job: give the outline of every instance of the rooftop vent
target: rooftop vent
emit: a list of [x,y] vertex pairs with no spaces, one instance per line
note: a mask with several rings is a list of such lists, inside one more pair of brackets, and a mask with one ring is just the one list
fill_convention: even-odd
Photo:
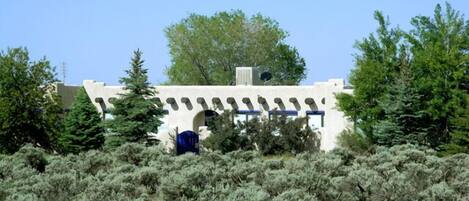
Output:
[[260,82],[258,69],[255,67],[237,67],[236,70],[236,85],[246,85],[248,86],[253,85],[260,85],[261,82]]

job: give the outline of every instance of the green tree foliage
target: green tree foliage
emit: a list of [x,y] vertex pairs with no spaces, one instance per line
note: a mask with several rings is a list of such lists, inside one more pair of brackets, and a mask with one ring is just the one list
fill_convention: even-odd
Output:
[[299,55],[296,49],[286,44],[284,40],[288,34],[278,26],[277,22],[269,18],[264,17],[258,14],[249,18],[240,10],[229,12],[219,12],[212,16],[207,16],[192,14],[178,23],[170,26],[166,30],[166,35],[168,39],[172,63],[166,72],[171,84],[216,85],[227,85],[235,81],[235,67],[244,66],[255,66],[272,73],[273,77],[269,84],[280,84],[291,85],[298,84],[305,76],[305,61]]
[[154,98],[155,93],[154,89],[150,84],[148,80],[147,71],[143,66],[143,61],[141,57],[142,53],[140,50],[135,51],[131,62],[131,66],[129,70],[125,70],[129,77],[120,78],[120,83],[124,85],[125,94],[120,94],[120,98],[116,99],[113,103],[113,107],[110,111],[114,118],[107,123],[110,133],[110,135],[106,143],[110,147],[115,147],[126,142],[147,142],[149,133],[157,133],[158,128],[161,124],[160,118],[163,114],[162,108],[156,105]]
[[[373,143],[392,145],[410,142],[437,148],[441,145],[449,142],[451,133],[462,131],[455,129],[464,127],[461,120],[453,120],[464,118],[465,96],[469,92],[466,88],[469,69],[469,23],[465,22],[461,15],[447,4],[444,13],[439,4],[435,9],[435,13],[433,17],[420,16],[414,17],[411,21],[413,28],[408,32],[388,27],[389,23],[380,12],[375,12],[375,17],[380,24],[376,34],[368,37],[357,43],[357,47],[360,53],[356,57],[356,67],[351,73],[350,82],[354,87],[354,95],[341,94],[337,96],[339,101],[338,106],[350,119],[354,120],[357,132],[362,133]],[[407,77],[403,77],[403,73],[408,73]]]
[[449,122],[451,126],[453,131],[450,135],[451,138],[450,143],[443,145],[444,154],[467,153],[469,153],[469,95],[465,95],[466,99],[465,100],[465,107],[460,108],[462,114],[460,114]]
[[385,116],[383,120],[378,121],[374,128],[374,137],[377,144],[381,145],[390,146],[398,144],[406,144],[408,143],[424,145],[430,145],[430,141],[428,133],[429,127],[427,124],[428,115],[424,112],[421,100],[421,95],[418,94],[413,85],[413,78],[407,65],[402,65],[400,71],[400,75],[390,87],[389,91],[385,96],[380,104],[384,110]]
[[374,148],[373,144],[372,144],[368,138],[360,133],[354,132],[351,130],[344,130],[338,135],[337,140],[337,145],[350,151],[357,153],[365,153],[372,152]]
[[414,27],[406,36],[412,45],[413,64],[414,74],[417,79],[418,87],[418,91],[422,96],[422,100],[426,105],[425,111],[431,114],[432,119],[426,123],[433,126],[429,131],[432,141],[429,141],[434,148],[442,143],[448,142],[450,133],[454,130],[449,123],[462,114],[465,113],[458,108],[464,108],[464,94],[468,93],[462,89],[462,84],[467,83],[467,74],[469,70],[469,22],[465,21],[461,14],[453,9],[449,4],[446,4],[446,8],[443,12],[440,5],[436,6],[433,18],[422,16],[414,17],[411,22]]
[[65,118],[64,122],[65,128],[64,133],[60,136],[59,140],[64,153],[77,153],[93,149],[97,149],[101,148],[104,142],[104,129],[101,123],[101,117],[94,105],[93,105],[84,88],[80,88],[70,109]]
[[376,34],[371,34],[369,37],[357,42],[356,47],[360,53],[355,56],[355,62],[356,68],[352,70],[349,80],[354,87],[354,91],[353,95],[349,95],[345,94],[337,96],[340,108],[353,120],[359,132],[363,132],[366,136],[374,141],[373,134],[373,127],[378,121],[383,119],[384,114],[384,110],[379,103],[388,91],[389,86],[394,80],[398,71],[399,65],[403,59],[401,57],[403,49],[399,48],[398,44],[402,39],[402,31],[398,29],[389,28],[389,21],[385,19],[381,12],[375,12],[375,18],[379,24]]
[[222,153],[226,153],[238,150],[257,150],[264,155],[270,155],[288,153],[296,154],[307,151],[319,151],[320,143],[319,135],[306,125],[306,118],[289,119],[284,116],[274,116],[271,120],[265,119],[254,118],[248,121],[234,123],[233,118],[234,113],[226,110],[222,115],[215,117],[213,121],[209,124],[209,130],[213,133],[202,141],[203,147],[213,150],[221,151]]
[[236,125],[233,121],[233,112],[225,111],[225,112],[209,121],[208,128],[212,133],[206,139],[202,141],[203,146],[209,149],[221,151],[223,153],[225,153],[237,150],[251,150],[253,148],[248,136],[246,134],[242,133],[240,127]]
[[56,139],[61,127],[61,119],[62,109],[59,104],[59,100],[57,96],[54,92],[54,87],[53,83],[56,81],[54,71],[49,62],[45,58],[38,61],[30,61],[27,50],[22,48],[14,48],[0,53],[0,152],[12,153],[18,150],[22,146],[28,143],[48,149],[52,149],[56,148]]
[[[390,148],[378,147],[374,153],[364,155],[354,154],[343,149],[339,149],[326,153],[304,153],[285,159],[271,157],[267,158],[254,151],[235,151],[223,155],[218,152],[208,152],[198,155],[188,154],[176,156],[166,153],[162,147],[154,146],[147,147],[134,143],[122,146],[111,152],[93,150],[75,155],[47,155],[40,149],[29,146],[10,156],[0,156],[0,200],[14,201],[21,200],[56,201],[80,200],[87,201],[116,200],[120,201],[141,200],[301,200],[339,201],[360,200],[397,200],[401,201],[422,200],[465,200],[469,195],[469,155],[461,154],[440,158],[435,155],[435,151],[409,145],[395,146]],[[43,172],[39,173],[38,167],[43,167]]]
[[272,155],[286,153],[296,154],[307,151],[311,151],[315,152],[319,151],[320,143],[319,135],[313,131],[310,127],[306,125],[306,118],[302,118],[290,119],[285,116],[278,116],[274,115],[270,120],[263,119],[261,120],[257,119],[247,122],[245,126],[252,128],[248,134],[251,136],[253,142],[261,153],[265,155]]

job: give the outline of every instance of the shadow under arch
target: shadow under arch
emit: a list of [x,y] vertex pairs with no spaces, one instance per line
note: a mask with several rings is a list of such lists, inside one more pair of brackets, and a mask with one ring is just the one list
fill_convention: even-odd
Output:
[[193,131],[197,133],[199,133],[199,128],[203,126],[208,126],[210,121],[213,121],[215,117],[219,116],[219,115],[216,111],[208,109],[209,110],[205,110],[201,111],[194,116],[193,121]]

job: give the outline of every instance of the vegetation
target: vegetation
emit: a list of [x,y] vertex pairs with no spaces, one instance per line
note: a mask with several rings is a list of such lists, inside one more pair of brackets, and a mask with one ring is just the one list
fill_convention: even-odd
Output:
[[339,108],[355,123],[354,131],[365,137],[370,143],[374,144],[390,146],[398,144],[412,143],[431,147],[447,153],[454,153],[458,151],[468,152],[467,145],[469,137],[467,123],[469,119],[467,107],[469,103],[467,97],[469,93],[467,79],[469,75],[469,23],[456,11],[448,4],[443,12],[440,4],[436,6],[433,18],[424,16],[414,17],[411,21],[413,28],[407,32],[397,28],[390,28],[389,23],[379,11],[374,14],[379,24],[377,32],[358,42],[356,46],[360,53],[356,55],[356,68],[351,72],[350,81],[354,88],[354,95],[342,94],[337,95]]
[[469,153],[469,120],[468,122],[469,116],[469,95],[465,95],[466,100],[465,103],[465,107],[460,109],[462,113],[461,113],[459,117],[452,119],[452,123],[451,121],[450,124],[455,125],[454,130],[450,135],[451,138],[450,143],[443,145],[444,154],[468,153]]
[[208,129],[210,130],[211,134],[205,139],[202,142],[203,147],[211,150],[215,150],[220,151],[223,153],[227,153],[232,151],[241,150],[252,150],[253,148],[252,143],[248,135],[244,133],[241,133],[241,128],[233,121],[233,117],[234,113],[226,110],[220,115],[214,117],[208,121]]
[[38,61],[30,61],[27,50],[22,48],[9,49],[5,52],[0,52],[0,153],[14,153],[25,144],[30,143],[50,150],[56,148],[57,137],[61,129],[61,119],[62,109],[58,97],[53,93],[47,93],[54,90],[55,74],[53,69],[45,58]]
[[348,150],[355,153],[360,153],[360,154],[373,152],[374,148],[375,150],[375,145],[370,142],[368,138],[360,133],[356,132],[353,131],[348,129],[341,132],[337,138],[337,145],[340,147]]
[[213,152],[196,155],[188,154],[176,157],[168,154],[158,147],[145,147],[139,144],[126,144],[112,152],[96,151],[83,152],[78,155],[47,155],[40,149],[27,146],[11,156],[0,156],[0,200],[42,200],[46,201],[87,200],[244,200],[402,200],[463,200],[469,197],[469,154],[459,154],[444,158],[436,157],[434,151],[409,145],[397,146],[390,148],[379,147],[373,155],[357,155],[343,149],[338,149],[328,153],[300,154],[288,159],[262,158],[258,152],[248,151],[236,151],[223,155],[218,152]]
[[[155,90],[150,86],[140,50],[135,51],[127,77],[120,79],[126,92],[113,102],[111,113],[114,118],[102,126],[100,117],[83,88],[79,92],[69,113],[62,120],[62,110],[53,86],[55,79],[54,71],[47,60],[30,61],[26,49],[16,48],[0,53],[0,201],[25,200],[45,201],[94,200],[328,200],[468,200],[469,194],[469,23],[447,4],[444,13],[438,5],[433,18],[419,16],[412,19],[413,30],[406,32],[397,28],[389,28],[389,23],[379,11],[374,14],[379,24],[377,32],[357,43],[356,69],[352,71],[350,81],[354,86],[354,95],[338,94],[338,107],[355,123],[353,129],[344,131],[337,140],[341,147],[326,153],[319,151],[319,135],[305,125],[305,118],[289,119],[283,116],[273,116],[270,120],[254,118],[246,122],[232,122],[232,112],[226,112],[210,121],[209,128],[213,133],[202,142],[207,151],[199,155],[187,154],[175,157],[161,146],[150,146],[148,133],[157,133],[163,111],[154,101]],[[259,66],[272,72],[274,76],[272,84],[297,84],[304,76],[304,62],[295,49],[283,43],[286,34],[273,20],[257,15],[247,19],[241,11],[219,13],[212,17],[193,15],[167,29],[173,63],[168,72],[171,82],[179,84],[227,84],[233,80],[234,66]],[[100,149],[104,139],[103,132],[107,132],[105,143],[112,149]]]
[[64,122],[65,128],[63,134],[59,139],[63,153],[76,153],[74,154],[92,149],[97,149],[101,148],[104,142],[104,128],[101,121],[101,117],[96,108],[92,103],[85,90],[82,86],[76,95],[75,100],[65,118]]
[[120,79],[120,83],[124,85],[124,89],[127,92],[119,95],[121,96],[113,102],[113,107],[110,111],[114,118],[108,122],[107,127],[111,133],[106,143],[107,147],[116,147],[126,142],[148,142],[148,133],[157,133],[158,128],[161,124],[160,118],[163,114],[162,108],[156,105],[154,98],[155,92],[153,87],[149,84],[147,73],[147,69],[143,68],[142,52],[138,50],[133,52],[134,53],[131,63],[131,68],[125,72],[129,75],[128,76]]
[[219,12],[212,16],[207,16],[192,14],[178,23],[170,26],[165,30],[169,42],[170,54],[173,62],[166,72],[171,84],[201,85],[228,85],[235,82],[235,67],[244,66],[256,66],[263,70],[267,70],[272,73],[272,79],[268,84],[279,85],[289,85],[298,84],[305,76],[305,62],[296,49],[286,44],[285,39],[288,34],[280,28],[276,21],[258,14],[248,18],[241,10],[229,12]]
[[319,134],[313,132],[309,126],[306,126],[306,118],[289,119],[285,116],[275,116],[271,119],[264,119],[254,118],[246,122],[233,122],[233,117],[234,113],[226,110],[222,115],[215,117],[210,121],[208,127],[212,134],[202,141],[202,145],[206,148],[213,151],[220,151],[223,153],[239,150],[258,150],[261,154],[266,155],[284,154],[287,153],[296,154],[308,151],[316,152],[319,151],[320,143]]

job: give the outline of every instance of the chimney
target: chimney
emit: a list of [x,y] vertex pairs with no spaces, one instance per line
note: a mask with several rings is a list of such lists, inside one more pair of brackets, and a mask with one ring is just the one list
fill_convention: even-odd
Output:
[[238,86],[243,85],[245,86],[260,85],[261,81],[260,83],[259,73],[257,67],[236,67],[236,85]]

